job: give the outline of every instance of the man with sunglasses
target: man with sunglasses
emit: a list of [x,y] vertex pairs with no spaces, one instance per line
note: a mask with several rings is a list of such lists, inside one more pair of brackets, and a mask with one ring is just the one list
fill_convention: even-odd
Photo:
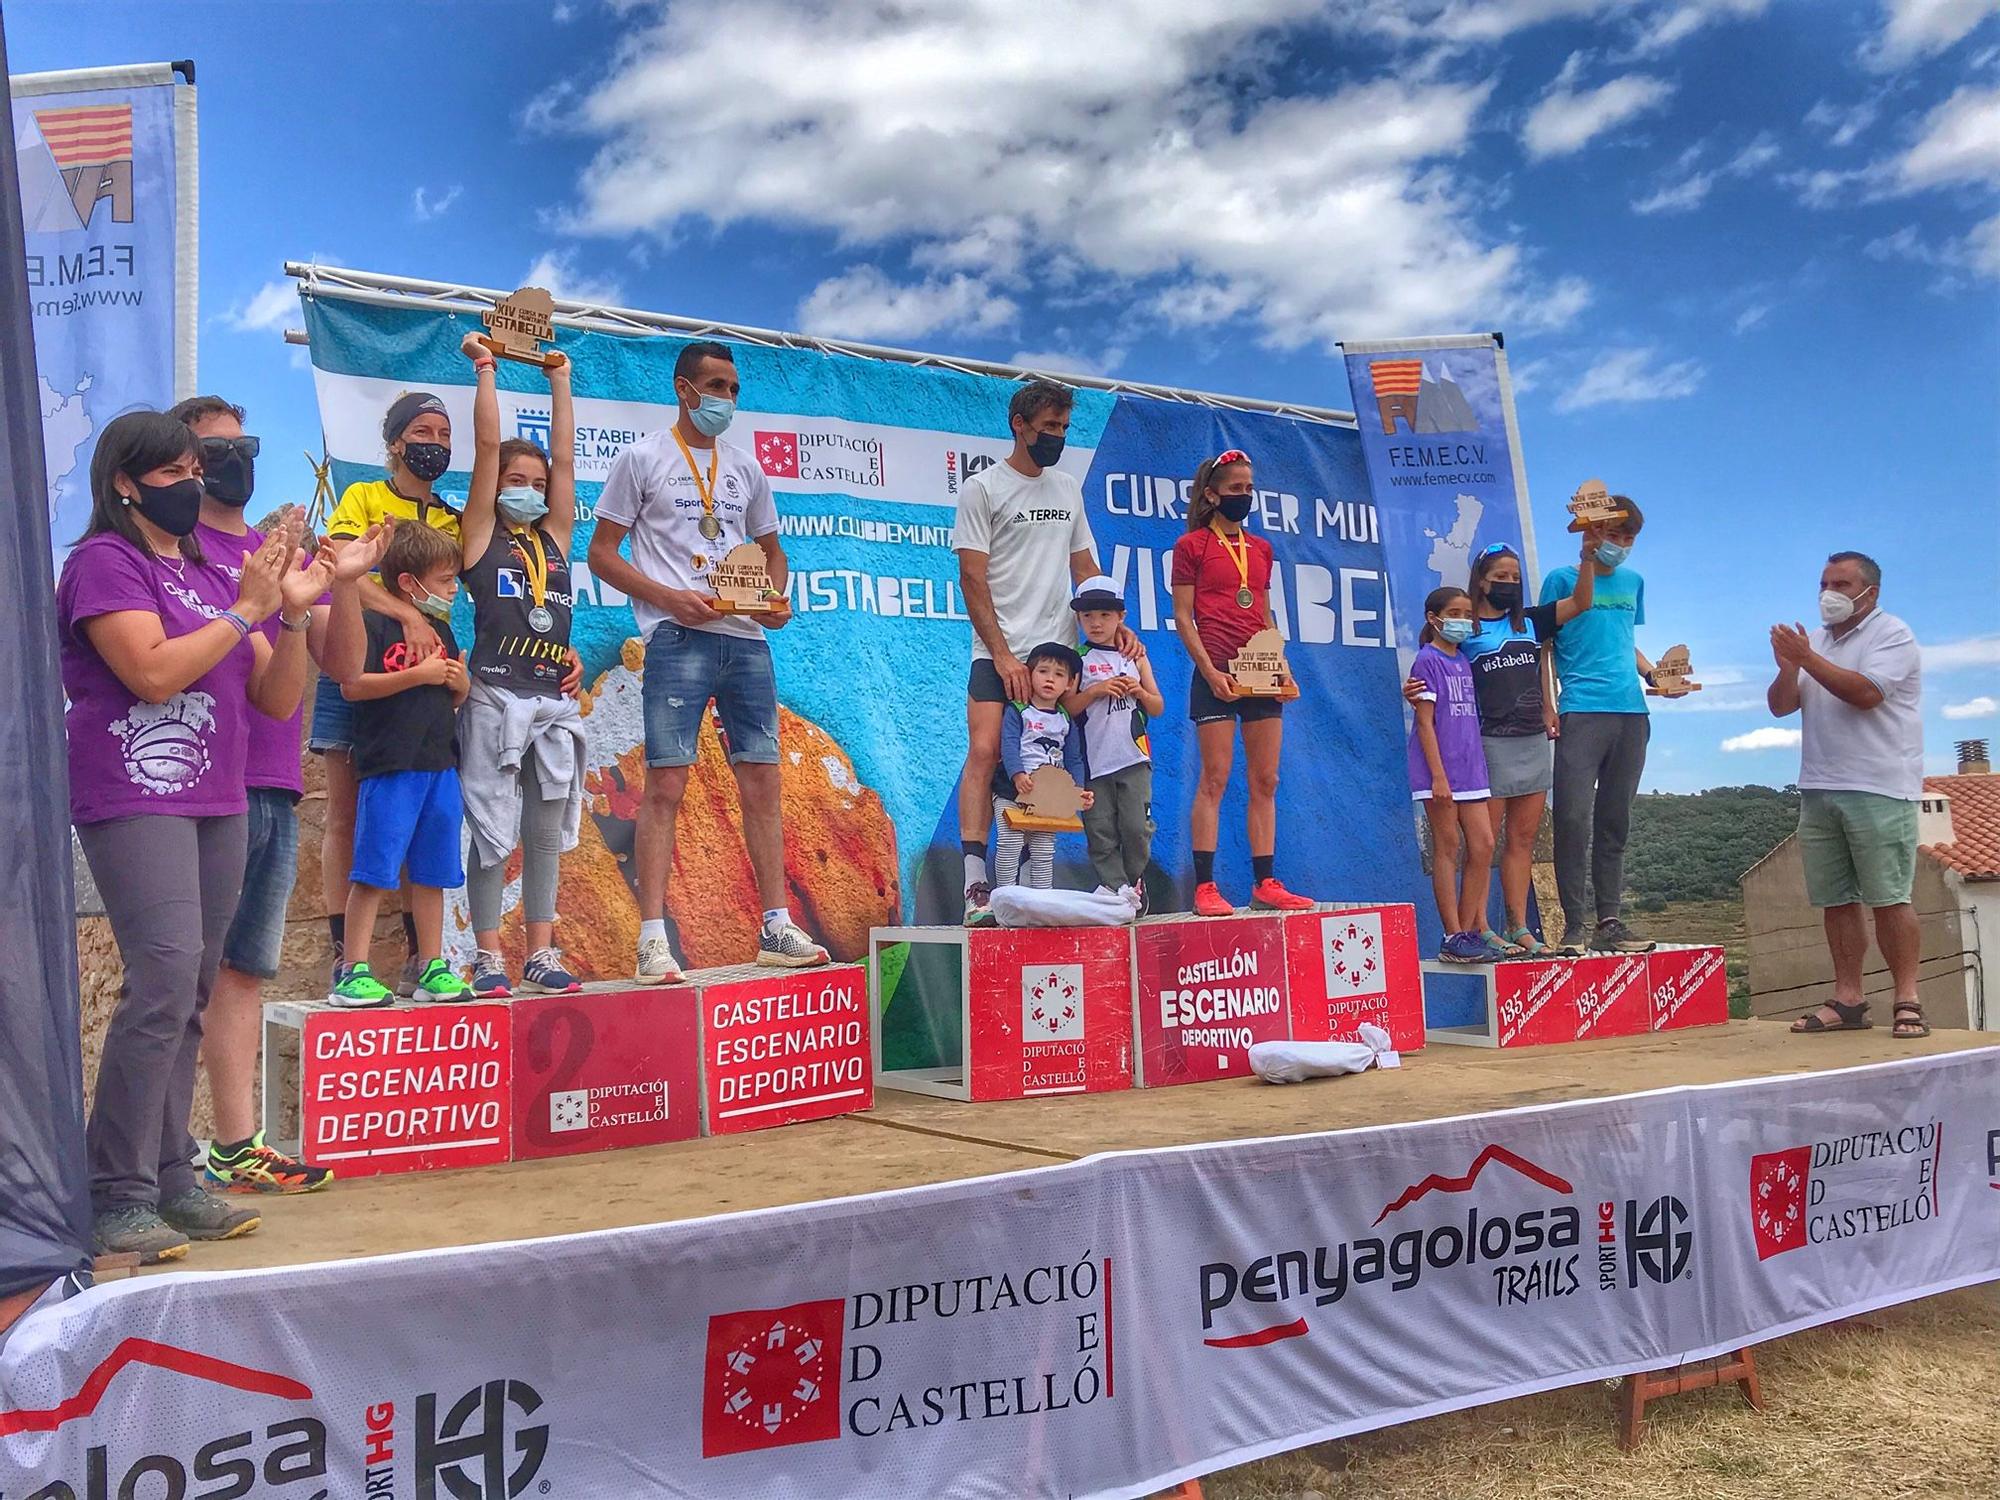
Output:
[[[301,706],[287,721],[251,714],[245,769],[248,801],[248,841],[242,888],[224,943],[222,962],[203,1019],[202,1061],[210,1082],[214,1129],[205,1169],[209,1182],[230,1192],[299,1193],[327,1186],[331,1170],[308,1166],[265,1145],[255,1117],[255,1069],[261,1025],[262,983],[279,972],[285,917],[297,871],[297,803],[301,796]],[[208,566],[239,576],[243,559],[263,546],[263,534],[246,521],[245,510],[253,491],[259,439],[243,432],[244,409],[215,395],[182,401],[169,413],[189,427],[199,441],[204,490],[195,534]],[[307,629],[317,663],[327,609],[316,606],[298,628]],[[282,624],[276,613],[261,628],[274,636]]]

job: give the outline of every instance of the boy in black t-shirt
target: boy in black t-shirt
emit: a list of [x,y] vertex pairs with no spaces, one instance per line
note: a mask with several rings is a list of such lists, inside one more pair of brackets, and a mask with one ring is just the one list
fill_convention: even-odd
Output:
[[350,892],[346,905],[347,966],[328,999],[343,1007],[381,1006],[395,997],[370,971],[371,940],[383,891],[400,885],[407,868],[421,975],[414,997],[434,1001],[461,999],[468,990],[442,958],[443,891],[465,883],[459,846],[463,811],[457,768],[456,713],[470,686],[448,624],[461,560],[458,546],[447,534],[417,522],[399,525],[382,561],[380,576],[390,592],[425,615],[440,639],[440,653],[413,661],[399,619],[372,612],[336,612],[337,628],[367,636],[363,672],[343,685],[344,696],[355,704],[351,758],[358,783]]

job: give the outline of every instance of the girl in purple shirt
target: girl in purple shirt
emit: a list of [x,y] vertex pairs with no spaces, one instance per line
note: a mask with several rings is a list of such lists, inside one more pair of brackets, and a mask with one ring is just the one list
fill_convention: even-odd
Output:
[[[57,591],[60,673],[69,704],[66,720],[72,819],[104,902],[125,968],[125,982],[106,1036],[86,1139],[98,1252],[138,1252],[145,1264],[183,1256],[190,1238],[228,1238],[256,1228],[259,1218],[210,1197],[197,1182],[188,1127],[204,1004],[215,976],[244,865],[248,714],[287,719],[299,704],[308,666],[300,624],[333,575],[332,555],[301,570],[295,530],[283,525],[242,561],[240,583],[209,563],[193,536],[203,492],[198,444],[182,421],[143,410],[118,417],[105,428],[91,460],[92,513],[86,532],[64,563]],[[290,627],[272,641],[257,628],[275,613]]]
[[[1470,963],[1498,961],[1505,953],[1482,937],[1494,842],[1491,823],[1484,805],[1466,811],[1464,804],[1485,804],[1490,793],[1471,668],[1459,648],[1477,630],[1472,604],[1464,589],[1444,586],[1425,598],[1425,625],[1410,675],[1423,686],[1413,705],[1414,721],[1407,752],[1412,797],[1425,805],[1433,840],[1432,876],[1434,892],[1446,936],[1439,957],[1444,961]],[[1462,882],[1456,869],[1462,849],[1465,858]]]

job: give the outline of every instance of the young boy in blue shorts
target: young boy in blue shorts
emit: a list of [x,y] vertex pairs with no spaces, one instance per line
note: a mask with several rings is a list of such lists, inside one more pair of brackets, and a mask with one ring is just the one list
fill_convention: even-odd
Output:
[[394,594],[424,613],[437,633],[440,651],[414,660],[398,620],[372,611],[337,610],[328,629],[366,634],[363,672],[342,685],[344,697],[355,705],[351,756],[358,784],[352,872],[345,919],[347,964],[328,999],[342,1007],[386,1006],[396,997],[371,972],[372,939],[383,892],[399,885],[407,868],[420,974],[414,998],[433,1001],[464,999],[470,992],[441,956],[444,890],[464,884],[460,830],[464,817],[457,769],[456,712],[469,690],[468,678],[448,625],[461,562],[458,542],[440,530],[417,523],[399,525],[381,562],[380,577]]

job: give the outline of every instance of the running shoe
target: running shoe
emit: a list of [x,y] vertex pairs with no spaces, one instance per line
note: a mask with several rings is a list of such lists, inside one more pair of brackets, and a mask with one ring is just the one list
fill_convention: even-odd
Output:
[[992,887],[985,881],[970,883],[965,889],[965,908],[963,925],[967,927],[997,927],[997,920],[988,907]]
[[210,1185],[225,1192],[292,1195],[317,1191],[331,1184],[334,1176],[332,1169],[308,1165],[268,1146],[261,1130],[233,1152],[224,1153],[212,1144],[205,1161],[205,1179]]
[[421,970],[413,998],[431,1002],[443,1002],[460,1001],[471,997],[470,989],[454,972],[442,956],[428,961]]
[[1476,964],[1494,961],[1488,955],[1487,945],[1476,933],[1459,932],[1447,935],[1438,956],[1439,961],[1462,964]]
[[475,951],[470,988],[476,998],[509,998],[512,993],[512,982],[506,968],[504,956],[497,952],[482,949]]
[[367,962],[358,962],[348,967],[327,997],[330,1004],[344,1008],[370,1008],[391,1005],[396,997],[388,988],[375,979]]
[[138,1254],[141,1264],[152,1265],[185,1257],[189,1247],[189,1237],[167,1223],[150,1204],[127,1204],[109,1208],[97,1214],[93,1226],[93,1243],[96,1254]]
[[686,976],[667,938],[640,938],[637,951],[635,977],[638,982],[644,984],[681,983]]
[[1114,894],[1125,901],[1131,910],[1130,921],[1136,922],[1144,911],[1144,900],[1143,891],[1138,887],[1128,884],[1119,888]]
[[1215,882],[1209,881],[1198,885],[1194,894],[1192,910],[1194,914],[1206,917],[1215,917],[1233,915],[1236,909],[1220,892]]
[[1561,943],[1556,948],[1557,956],[1578,957],[1585,955],[1590,934],[1587,929],[1578,924],[1566,923]]
[[426,970],[423,964],[414,956],[407,960],[400,972],[394,991],[399,998],[411,999],[418,998],[418,991],[422,984]]
[[754,962],[759,966],[802,968],[827,964],[831,960],[827,950],[815,943],[795,923],[787,922],[775,929],[764,929],[759,935],[759,949]]
[[1312,910],[1317,904],[1313,899],[1291,892],[1273,876],[1258,882],[1253,890],[1251,905],[1257,909],[1283,911]]
[[215,1241],[235,1238],[255,1231],[261,1223],[261,1215],[252,1210],[232,1206],[197,1186],[192,1186],[161,1200],[158,1211],[160,1218],[192,1240]]
[[1588,945],[1590,952],[1629,954],[1650,952],[1657,946],[1654,941],[1643,939],[1629,929],[1620,919],[1614,917],[1600,920],[1589,936]]
[[524,966],[523,977],[523,988],[531,993],[552,994],[574,993],[582,989],[581,981],[565,969],[560,948],[550,946],[538,950],[530,956]]

